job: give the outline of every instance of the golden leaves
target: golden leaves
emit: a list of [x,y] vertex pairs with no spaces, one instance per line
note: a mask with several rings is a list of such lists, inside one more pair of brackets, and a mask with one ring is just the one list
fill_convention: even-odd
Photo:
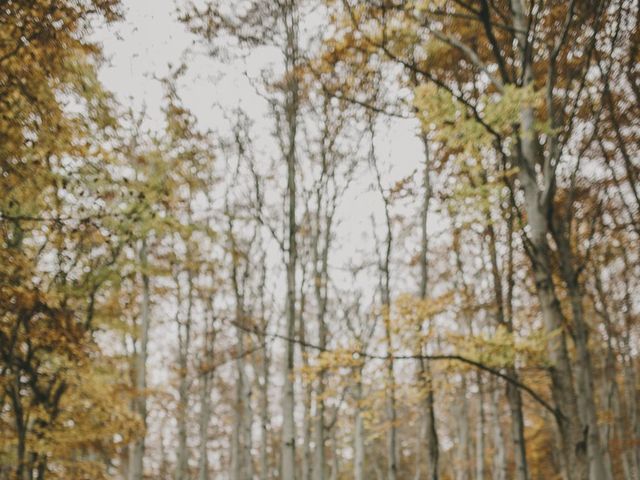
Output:
[[451,303],[453,299],[453,295],[451,292],[431,299],[424,299],[408,294],[404,294],[399,296],[394,305],[397,312],[398,316],[412,323],[417,323],[422,322],[431,318],[437,314],[442,313]]
[[453,301],[453,293],[450,292],[435,298],[424,299],[408,294],[403,294],[399,296],[393,304],[391,320],[392,329],[402,342],[413,350],[421,346],[432,336],[433,331],[430,327],[430,321],[437,315],[446,311]]
[[[502,93],[488,93],[481,96],[475,104],[483,124],[472,116],[468,106],[464,105],[446,90],[431,83],[419,85],[414,92],[414,105],[424,130],[428,131],[435,126],[435,138],[452,148],[460,150],[470,155],[480,155],[483,148],[491,147],[495,137],[485,126],[489,127],[500,136],[510,136],[518,133],[521,112],[526,108],[540,109],[544,108],[543,92],[534,90],[532,86],[523,88],[513,85],[506,85]],[[539,122],[537,126],[539,130],[544,130],[544,123]]]
[[[114,233],[117,219],[104,217],[103,209],[122,204],[121,189],[114,185],[110,169],[116,157],[107,139],[113,139],[115,127],[111,96],[103,90],[96,73],[99,50],[87,40],[90,24],[98,15],[109,21],[117,17],[118,0],[50,1],[14,1],[0,9],[0,96],[4,100],[0,106],[0,189],[7,194],[0,198],[0,214],[15,220],[1,219],[0,228],[5,241],[0,248],[0,351],[3,361],[0,397],[12,397],[0,414],[0,428],[6,434],[0,444],[0,465],[16,466],[24,459],[18,458],[17,439],[25,438],[24,454],[35,462],[45,461],[51,478],[104,478],[103,463],[82,460],[97,451],[107,452],[115,447],[114,434],[128,439],[139,425],[128,412],[128,404],[113,373],[121,370],[106,367],[110,357],[99,351],[89,326],[92,315],[107,317],[122,309],[111,297],[104,298],[104,311],[99,290],[102,284],[114,282],[113,271],[119,249]],[[100,326],[110,325],[105,319]]]
[[515,335],[503,325],[499,325],[491,334],[483,333],[475,336],[465,335],[451,335],[450,339],[460,353],[466,357],[491,367],[498,368],[512,366],[517,363],[534,365],[539,368],[547,364],[546,349],[550,338],[558,333],[547,334],[541,331],[536,331],[526,336]]

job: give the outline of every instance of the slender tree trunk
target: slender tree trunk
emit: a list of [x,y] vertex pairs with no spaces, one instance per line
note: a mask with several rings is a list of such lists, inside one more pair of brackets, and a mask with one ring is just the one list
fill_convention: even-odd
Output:
[[[435,397],[429,364],[422,357],[418,362],[420,379],[419,380],[426,392],[424,404],[424,430],[426,443],[427,461],[427,480],[439,480],[439,444],[436,426],[435,405]],[[423,133],[422,137],[425,157],[423,180],[424,193],[420,225],[421,231],[420,254],[420,286],[419,295],[422,300],[427,300],[428,278],[428,249],[429,245],[428,230],[428,221],[430,201],[432,196],[430,174],[431,162],[428,138]],[[419,465],[417,467],[416,480],[420,480]],[[421,345],[417,352],[420,356],[424,353]],[[418,328],[423,329],[422,324]]]
[[[260,480],[269,480],[270,476],[269,457],[268,445],[270,425],[269,404],[269,376],[270,360],[267,339],[265,334],[262,338],[261,358],[260,405],[260,448],[259,452],[260,466]],[[261,261],[261,274],[259,291],[260,307],[260,317],[263,331],[266,331],[268,324],[266,315],[265,296],[266,270],[266,255],[263,255]]]
[[20,393],[21,388],[19,376],[15,376],[15,385],[8,389],[13,409],[15,425],[15,429],[17,436],[16,454],[15,477],[18,480],[28,480],[28,469],[26,465],[27,437],[27,425],[25,421],[25,416],[20,397]]
[[[312,452],[311,448],[312,428],[312,424],[313,420],[311,412],[312,394],[312,389],[311,385],[305,385],[304,389],[303,406],[304,410],[303,419],[303,436],[302,440],[303,444],[302,453],[301,472],[302,470],[301,480],[310,480],[312,471]],[[305,354],[303,348],[303,356]]]
[[[492,428],[493,448],[492,480],[508,480],[508,468],[506,454],[505,441],[501,424],[500,405],[501,396],[494,377],[490,377],[491,396],[491,400],[488,404],[489,409],[490,423]],[[517,449],[514,454],[518,454]]]
[[[622,447],[620,454],[624,479],[629,480],[634,479],[633,450],[628,448],[625,444],[625,436],[626,432],[621,405],[621,396],[617,378],[616,363],[616,352],[614,351],[613,340],[617,335],[612,319],[606,293],[603,286],[600,273],[596,271],[593,275],[597,299],[601,305],[602,310],[598,311],[604,322],[606,334],[607,350],[602,386],[602,400],[603,408],[613,413],[613,426],[606,421],[602,430],[602,443],[607,446],[613,440]],[[612,469],[611,456],[607,450],[608,459],[607,464]],[[614,474],[610,469],[609,474],[612,479]]]
[[[179,331],[179,356],[178,361],[179,375],[177,417],[178,435],[178,444],[175,477],[176,480],[188,480],[188,432],[187,417],[189,398],[188,360],[191,337],[192,310],[193,304],[193,273],[188,269],[187,276],[188,285],[187,300],[187,311],[184,323],[179,323],[178,327]],[[175,281],[179,282],[179,278]]]
[[[312,427],[313,418],[311,412],[313,389],[311,381],[302,380],[303,390],[303,428],[301,474],[301,480],[310,480],[312,471],[312,453],[311,449]],[[304,368],[309,368],[309,359],[306,344],[307,340],[306,327],[304,320],[306,305],[305,285],[306,269],[303,268],[299,295],[300,301],[300,305],[298,314],[299,336],[301,344],[300,349]]]
[[209,476],[208,475],[209,471],[207,446],[208,440],[208,430],[210,415],[210,379],[208,374],[205,374],[200,389],[200,407],[199,430],[199,452],[198,475],[198,480],[208,480]]
[[269,469],[269,457],[268,442],[270,426],[269,401],[269,370],[270,364],[266,341],[262,349],[262,362],[261,360],[262,371],[261,375],[262,379],[261,383],[260,414],[260,422],[261,426],[260,433],[260,480],[267,480],[270,478]]
[[471,443],[469,423],[468,401],[466,397],[467,387],[466,379],[464,377],[459,388],[459,393],[453,405],[453,412],[457,431],[456,436],[457,444],[455,450],[456,459],[454,467],[455,477],[456,480],[471,480],[470,469],[472,460],[471,455]]
[[[387,397],[386,401],[387,417],[390,424],[387,440],[387,453],[388,459],[387,480],[396,480],[397,476],[397,422],[396,399],[396,391],[394,367],[394,361],[391,359],[387,361]],[[393,356],[393,349],[391,335],[390,315],[388,311],[389,307],[387,303],[386,310],[383,314],[386,317],[385,322],[385,333],[387,352],[389,356]]]
[[[489,252],[492,273],[494,297],[496,305],[496,320],[498,325],[503,325],[509,333],[513,334],[513,298],[514,280],[513,237],[513,212],[508,213],[507,252],[507,260],[506,273],[507,279],[506,298],[503,299],[502,277],[498,263],[496,235],[490,211],[486,211],[487,229],[489,240]],[[511,439],[514,448],[515,480],[528,480],[529,478],[524,431],[524,419],[521,393],[519,389],[511,383],[507,382],[506,393],[509,406],[511,421]],[[512,379],[518,380],[519,376],[515,366],[511,365],[505,370]]]
[[[314,289],[317,310],[318,345],[321,350],[326,348],[328,335],[326,321],[327,301],[328,267],[329,251],[331,244],[333,214],[335,207],[335,195],[332,199],[334,204],[325,206],[325,215],[320,215],[323,208],[323,189],[326,185],[321,182],[316,193],[316,199],[315,230],[313,239]],[[325,405],[324,401],[326,372],[323,368],[318,373],[316,397],[315,437],[314,473],[314,480],[324,480],[326,467],[325,450]],[[327,169],[326,153],[323,154],[322,177],[326,180],[328,174]],[[324,229],[321,227],[324,222]]]
[[355,406],[354,451],[354,480],[365,480],[364,472],[365,460],[365,438],[363,412],[361,406],[363,391],[361,378],[362,374],[362,368],[360,368],[357,373],[358,377],[356,383],[355,390],[356,408]]
[[600,430],[595,402],[594,378],[591,357],[588,346],[589,327],[586,322],[583,304],[584,293],[578,278],[579,274],[574,266],[575,262],[567,230],[559,224],[556,228],[556,239],[559,249],[559,261],[563,278],[568,290],[574,325],[574,341],[577,355],[576,364],[578,410],[582,413],[586,431],[587,451],[589,461],[590,477],[599,480],[612,480],[610,467],[605,460],[606,452],[601,443]]
[[162,425],[160,437],[160,455],[161,459],[159,467],[159,480],[168,480],[171,476],[169,463],[166,449],[165,440],[164,425]]
[[[602,401],[602,408],[606,411],[612,413],[612,421],[605,421],[600,432],[602,445],[609,446],[613,440],[622,445],[622,435],[624,430],[619,401],[619,390],[616,378],[615,356],[611,342],[611,331],[608,327],[607,349],[601,393]],[[620,461],[625,480],[632,479],[630,471],[627,452],[623,450],[620,456]],[[613,468],[611,458],[611,454],[607,448],[605,454],[605,464],[608,470],[607,474],[609,479],[614,479]]]
[[[472,461],[471,442],[469,409],[467,395],[467,379],[466,374],[462,373],[457,397],[453,403],[453,408],[456,428],[457,444],[455,451],[456,458],[455,467],[455,480],[470,480],[472,476]],[[473,335],[471,314],[468,303],[470,296],[469,290],[466,283],[463,269],[461,245],[461,234],[460,227],[456,225],[456,220],[451,218],[454,225],[453,238],[453,246],[456,268],[454,284],[454,288],[461,293],[462,300],[461,305],[461,316],[469,335]]]
[[381,174],[378,166],[374,144],[375,132],[374,118],[369,118],[369,125],[371,146],[370,153],[370,161],[375,171],[377,187],[383,201],[386,233],[384,243],[384,251],[379,254],[379,265],[381,305],[381,313],[384,329],[386,352],[388,356],[386,363],[386,386],[385,390],[386,412],[389,427],[387,435],[387,480],[397,480],[397,435],[396,384],[394,366],[391,318],[390,265],[393,237],[390,207],[390,200],[385,192],[382,182]]
[[485,417],[484,394],[484,388],[480,372],[476,372],[477,383],[478,387],[478,417],[476,423],[476,474],[475,476],[476,480],[484,480],[485,476]]
[[[628,419],[627,437],[628,441],[626,446],[631,452],[631,459],[633,478],[640,478],[640,427],[638,427],[640,414],[640,402],[638,398],[638,384],[636,371],[633,364],[633,357],[629,354],[625,354],[623,358],[624,367],[624,379],[626,407],[626,416]],[[629,346],[627,344],[627,351]]]
[[294,343],[296,316],[296,282],[297,250],[296,235],[297,231],[296,216],[296,143],[299,101],[298,83],[295,70],[298,64],[298,22],[295,2],[291,1],[284,4],[283,18],[286,38],[285,53],[286,72],[285,113],[287,132],[286,158],[287,174],[287,243],[286,276],[287,291],[286,298],[286,341],[284,353],[283,374],[284,378],[282,404],[283,419],[282,432],[282,445],[281,476],[282,480],[296,480],[296,466],[295,443],[296,430],[294,414],[295,405],[294,392]]
[[623,247],[622,256],[624,264],[625,290],[624,303],[625,311],[623,315],[624,325],[624,332],[622,336],[622,356],[624,385],[627,423],[626,447],[631,451],[631,461],[634,478],[640,478],[640,391],[637,387],[638,383],[638,376],[636,364],[632,351],[632,345],[631,332],[633,327],[631,314],[634,310],[633,305],[633,293],[631,279],[632,266],[626,252]]
[[[150,320],[150,280],[146,270],[148,263],[147,245],[146,239],[142,239],[139,253],[139,258],[142,271],[142,297],[140,318],[138,324],[138,349],[135,362],[135,382],[136,396],[134,400],[134,410],[142,420],[145,430],[147,421],[146,386],[146,372],[148,341]],[[142,480],[144,474],[145,434],[144,430],[130,448],[131,459],[129,466],[129,480]]]
[[229,236],[232,253],[231,278],[233,286],[235,305],[236,358],[235,362],[236,370],[235,395],[235,419],[234,424],[231,469],[231,480],[241,480],[252,477],[251,436],[252,413],[251,408],[251,386],[247,378],[245,359],[246,352],[245,339],[246,319],[244,290],[249,267],[245,266],[245,274],[241,276],[240,271],[241,257],[233,230],[233,219],[229,216]]
[[[325,476],[326,461],[325,460],[325,429],[324,420],[325,410],[324,399],[320,395],[324,395],[324,387],[318,386],[318,390],[316,394],[316,408],[315,417],[314,440],[315,445],[314,454],[314,459],[313,476],[314,480],[324,480]],[[324,372],[320,373],[318,379],[318,383],[324,383]]]
[[[426,395],[424,401],[424,433],[423,433],[427,441],[427,480],[437,480],[439,477],[439,444],[436,427],[435,406],[435,394],[432,383],[430,367],[427,361],[419,360],[419,367],[420,381],[426,391]],[[416,479],[420,479],[420,465],[416,466]],[[422,440],[418,444],[422,446]]]
[[244,408],[242,430],[242,456],[243,466],[241,470],[242,472],[242,478],[253,479],[252,435],[253,413],[251,402],[252,394],[251,384],[245,376],[244,388],[243,397],[244,395],[244,400],[243,404]]
[[334,428],[331,429],[331,442],[333,454],[332,457],[331,480],[338,480],[339,472],[338,443],[336,437],[336,428],[334,424]]
[[[215,356],[216,327],[215,322],[216,316],[214,308],[214,292],[204,293],[202,300],[203,304],[206,305],[203,357],[201,361],[201,372],[199,426],[199,448],[198,471],[198,480],[209,480],[209,458],[208,453],[209,433],[209,429],[211,418],[211,396],[215,372],[214,362]],[[210,280],[213,286],[216,281],[214,267],[211,267],[209,275]],[[210,189],[207,194],[208,205],[213,205],[212,193]],[[213,185],[213,179],[210,175],[209,180],[209,185]],[[213,228],[211,220],[208,223],[209,228]]]
[[198,480],[209,480],[209,472],[208,455],[209,425],[211,413],[211,407],[210,403],[211,391],[212,373],[208,372],[202,373],[200,389],[200,401],[199,424],[199,447]]

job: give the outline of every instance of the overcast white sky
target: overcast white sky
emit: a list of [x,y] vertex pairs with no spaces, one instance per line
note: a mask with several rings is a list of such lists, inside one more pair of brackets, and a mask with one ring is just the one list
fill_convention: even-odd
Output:
[[[255,76],[269,62],[277,57],[264,50],[256,53],[245,62],[214,60],[206,56],[193,37],[177,19],[177,10],[184,0],[123,0],[125,19],[117,24],[100,29],[95,36],[102,43],[107,61],[101,71],[101,78],[106,87],[115,93],[121,104],[138,111],[145,107],[150,128],[159,129],[162,125],[162,114],[160,110],[163,92],[157,78],[167,74],[169,64],[177,65],[184,61],[189,69],[179,86],[179,93],[187,107],[195,114],[203,127],[222,132],[228,131],[229,123],[222,112],[229,112],[240,105],[256,123],[256,127],[267,138],[271,123],[266,117],[267,109],[264,101],[256,92],[243,73],[245,69]],[[362,245],[362,234],[371,230],[370,217],[372,213],[380,214],[382,205],[376,192],[367,191],[372,178],[359,178],[354,184],[342,205],[339,215],[341,220],[333,265],[346,264]],[[386,128],[380,128],[378,132],[377,150],[385,173],[385,183],[390,186],[397,180],[420,168],[423,158],[422,147],[415,134],[417,127],[416,122],[395,120]],[[262,152],[274,156],[277,152]]]

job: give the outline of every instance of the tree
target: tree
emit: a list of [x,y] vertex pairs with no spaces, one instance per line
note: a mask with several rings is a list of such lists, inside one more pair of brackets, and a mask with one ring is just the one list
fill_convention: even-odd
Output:
[[[589,469],[598,478],[607,478],[604,456],[599,434],[593,388],[593,368],[587,344],[587,330],[579,284],[580,259],[570,245],[566,222],[558,212],[572,212],[572,183],[563,185],[563,205],[558,205],[561,165],[568,163],[569,138],[579,138],[576,116],[583,101],[594,52],[602,47],[605,37],[615,41],[616,16],[609,13],[607,1],[588,6],[572,2],[559,6],[530,5],[529,11],[521,1],[500,4],[453,2],[445,8],[439,2],[424,2],[419,5],[382,2],[367,5],[342,2],[344,14],[367,46],[414,72],[425,85],[416,91],[416,104],[427,122],[438,124],[456,144],[465,148],[475,139],[477,148],[494,149],[495,161],[518,168],[517,181],[507,185],[523,195],[523,202],[515,205],[526,214],[525,241],[536,283],[541,311],[548,332],[562,331],[550,340],[551,372],[565,459],[565,477],[586,478]],[[577,356],[573,361],[568,354],[563,314],[554,282],[552,258],[556,253],[549,241],[551,234],[557,246],[560,276],[571,297],[572,325]],[[585,429],[572,407],[577,401]],[[498,103],[496,109],[484,106],[489,98]],[[449,135],[454,121],[459,135]],[[573,58],[573,50],[579,45],[580,54]],[[540,20],[539,28],[532,30],[535,20]],[[541,137],[550,139],[542,144]],[[576,390],[572,380],[575,373]]]

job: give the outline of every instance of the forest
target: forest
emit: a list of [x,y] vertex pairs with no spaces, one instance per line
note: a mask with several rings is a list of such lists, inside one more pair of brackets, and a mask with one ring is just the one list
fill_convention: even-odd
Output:
[[[0,480],[640,480],[640,1],[629,0],[0,0]],[[131,53],[150,34],[160,42]],[[119,61],[127,67],[117,82],[112,74]]]

